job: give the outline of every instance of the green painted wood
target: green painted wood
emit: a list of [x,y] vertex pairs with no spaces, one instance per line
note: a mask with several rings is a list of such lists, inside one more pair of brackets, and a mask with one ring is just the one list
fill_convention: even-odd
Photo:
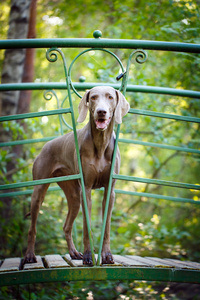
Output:
[[171,268],[162,268],[140,267],[107,267],[102,266],[98,267],[94,267],[54,268],[35,270],[12,272],[8,272],[0,273],[0,286],[4,286],[24,284],[37,283],[51,282],[74,281],[83,281],[92,280],[96,281],[107,280],[137,280],[158,281],[175,282],[200,283],[200,272],[197,270],[177,269]]

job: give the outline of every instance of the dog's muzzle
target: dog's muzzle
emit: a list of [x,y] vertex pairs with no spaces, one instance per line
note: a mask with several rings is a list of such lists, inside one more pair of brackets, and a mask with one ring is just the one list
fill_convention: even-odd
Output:
[[102,131],[106,130],[110,122],[111,118],[107,119],[100,118],[95,120],[96,127],[97,129]]

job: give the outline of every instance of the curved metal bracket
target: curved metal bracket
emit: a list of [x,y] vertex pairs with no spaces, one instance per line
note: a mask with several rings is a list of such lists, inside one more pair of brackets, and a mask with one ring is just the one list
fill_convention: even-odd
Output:
[[[56,92],[53,90],[45,90],[43,94],[44,98],[46,101],[50,101],[54,95],[55,98],[57,103],[57,107],[58,109],[63,108],[63,105],[65,101],[68,96],[65,97],[60,106],[60,102]],[[68,124],[64,118],[63,114],[61,115],[59,115],[60,128],[60,132],[62,136],[64,134],[63,129],[62,122],[70,129],[72,130],[74,128],[72,127]]]
[[125,96],[128,80],[129,72],[132,58],[134,57],[136,62],[140,64],[141,64],[147,61],[148,55],[146,51],[141,49],[136,49],[138,50],[134,50],[130,55],[128,59],[127,66],[125,74],[123,74],[122,88],[122,92]]
[[77,59],[84,54],[91,51],[102,51],[107,53],[111,55],[116,59],[119,64],[121,68],[122,72],[125,72],[123,65],[120,59],[112,52],[106,49],[100,48],[91,48],[86,50],[85,50],[80,53],[74,58],[69,67],[69,73],[68,71],[69,77],[69,79],[71,87],[75,94],[80,98],[82,98],[82,97],[77,91],[73,85],[71,78],[71,74],[72,68]]

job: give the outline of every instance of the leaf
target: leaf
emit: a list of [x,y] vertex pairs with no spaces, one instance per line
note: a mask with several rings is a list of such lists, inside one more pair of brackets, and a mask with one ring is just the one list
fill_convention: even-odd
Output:
[[179,34],[178,31],[177,31],[174,29],[170,27],[166,26],[160,28],[161,30],[167,32],[165,33],[174,34],[178,35]]

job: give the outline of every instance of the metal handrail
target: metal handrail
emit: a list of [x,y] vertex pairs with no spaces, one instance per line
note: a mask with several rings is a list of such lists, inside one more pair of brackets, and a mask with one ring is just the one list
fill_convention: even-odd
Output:
[[136,49],[141,48],[147,50],[155,50],[168,51],[181,52],[196,53],[200,53],[200,44],[185,43],[177,42],[153,41],[148,40],[116,39],[107,39],[98,37],[94,39],[88,38],[68,38],[60,39],[62,38],[48,39],[36,39],[0,40],[0,49],[9,49],[32,48],[50,48],[54,47],[69,48],[99,48]]
[[[151,93],[156,94],[171,95],[183,97],[187,97],[200,99],[200,91],[196,91],[179,89],[164,87],[150,86],[134,85],[128,84],[127,87],[126,91],[128,92],[132,92]],[[51,82],[39,83],[33,82],[35,83],[14,83],[0,84],[0,91],[23,90],[36,90],[53,89],[66,90],[66,83],[55,82]],[[79,83],[76,82],[72,85],[77,89],[75,90],[84,91],[92,88],[95,86],[102,85],[102,83],[87,82]],[[121,85],[119,84],[108,83],[104,83],[105,86],[111,86],[116,89],[119,89]]]

